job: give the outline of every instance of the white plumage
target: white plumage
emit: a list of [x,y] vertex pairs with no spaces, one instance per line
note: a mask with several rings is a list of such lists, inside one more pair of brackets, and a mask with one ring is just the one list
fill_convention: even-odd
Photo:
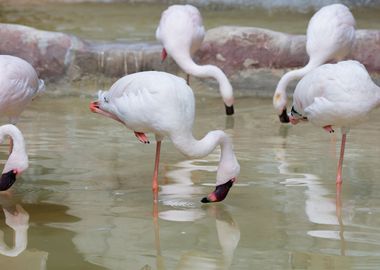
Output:
[[355,19],[347,7],[341,4],[333,4],[322,8],[310,19],[307,30],[306,39],[306,49],[309,56],[309,62],[305,67],[287,72],[280,80],[277,85],[273,98],[273,105],[280,117],[281,122],[288,122],[286,115],[286,104],[287,102],[286,87],[292,80],[301,78],[306,74],[315,68],[331,60],[341,60],[348,55],[355,41]]
[[199,65],[194,62],[192,58],[193,55],[200,47],[205,35],[205,30],[203,24],[201,15],[198,9],[191,5],[172,5],[163,12],[156,33],[156,37],[163,45],[163,61],[168,53],[172,57],[182,70],[191,75],[198,77],[211,77],[217,80],[219,84],[219,90],[225,104],[227,114],[233,114],[233,106],[234,100],[232,87],[228,79],[221,69],[213,65]]
[[[206,156],[210,153],[219,145],[221,146],[221,156],[217,172],[217,190],[208,197],[208,201],[218,201],[224,199],[238,174],[240,169],[233,150],[230,138],[221,130],[211,131],[201,140],[195,139],[192,134],[192,130],[194,119],[194,97],[191,89],[184,80],[178,77],[164,72],[146,71],[125,76],[112,85],[109,91],[98,91],[98,101],[91,103],[90,107],[92,111],[114,119],[122,123],[130,129],[134,131],[139,140],[145,143],[149,141],[144,134],[150,132],[155,134],[157,142],[155,172],[153,178],[153,190],[157,191],[158,187],[157,180],[160,145],[163,137],[167,136],[174,143],[175,147],[185,155],[194,158]],[[225,193],[222,197],[220,193],[221,188]]]
[[350,60],[351,61],[343,61],[336,64],[327,64],[320,66],[303,77],[298,84],[294,92],[292,113],[289,120],[294,124],[296,124],[305,117],[314,124],[330,132],[333,132],[333,127],[340,127],[342,130],[342,142],[340,160],[338,166],[337,184],[341,183],[341,170],[343,159],[346,135],[350,127],[361,123],[367,120],[369,112],[380,105],[380,88],[373,82],[364,66],[358,62]]
[[29,63],[22,59],[14,56],[6,55],[0,55],[0,117],[4,116],[8,118],[9,123],[16,124],[18,121],[21,113],[34,97],[44,90],[45,88],[43,80],[38,79],[37,73]]

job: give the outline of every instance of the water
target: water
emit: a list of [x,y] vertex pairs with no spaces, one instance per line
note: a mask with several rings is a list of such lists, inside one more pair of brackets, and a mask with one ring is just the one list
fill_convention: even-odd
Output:
[[[236,154],[241,166],[241,174],[225,202],[203,206],[199,200],[213,189],[219,149],[204,159],[188,160],[178,152],[168,140],[163,141],[159,180],[160,184],[159,203],[153,205],[151,189],[155,144],[144,145],[138,142],[133,133],[115,122],[90,112],[88,106],[97,89],[110,87],[111,80],[92,79],[63,84],[47,84],[47,93],[35,100],[23,114],[19,126],[25,137],[31,165],[17,181],[10,193],[0,193],[0,203],[5,213],[0,215],[0,269],[282,269],[378,269],[380,264],[380,206],[379,156],[380,110],[374,112],[371,121],[351,130],[348,136],[344,165],[342,198],[336,200],[335,175],[340,143],[340,133],[330,134],[309,124],[299,125],[292,127],[280,125],[273,111],[270,99],[260,99],[246,96],[237,88],[236,114],[233,118],[224,116],[223,105],[215,90],[192,78],[191,82],[196,94],[197,110],[194,133],[198,139],[213,129],[223,129],[232,137]],[[132,5],[134,12],[118,16],[113,20],[106,16],[102,24],[84,18],[101,14],[122,12],[120,7],[101,4],[34,6],[32,10],[24,6],[7,6],[1,17],[42,28],[59,29],[93,39],[110,40],[125,38],[129,41],[151,41],[155,25],[143,15],[152,10],[151,19],[159,15],[157,6]],[[248,16],[249,12],[244,10],[231,14],[231,20],[242,25],[254,24],[250,19],[259,20],[264,27],[267,23],[294,30],[296,19],[284,27],[270,17],[257,19]],[[122,37],[123,28],[114,27],[120,19],[130,19],[136,12],[130,36]],[[8,147],[4,144],[0,149],[1,165],[6,161]],[[368,20],[362,19],[362,24],[375,25],[379,21],[373,20],[370,11]],[[209,25],[220,23],[220,19],[210,19]],[[210,14],[227,14],[226,10],[219,11]]]

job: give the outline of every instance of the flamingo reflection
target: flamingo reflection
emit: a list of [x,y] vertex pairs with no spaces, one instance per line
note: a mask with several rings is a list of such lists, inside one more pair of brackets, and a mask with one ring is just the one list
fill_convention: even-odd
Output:
[[196,171],[203,171],[212,172],[216,170],[216,166],[202,165],[210,163],[210,159],[216,163],[218,162],[218,152],[209,156],[207,161],[199,159],[197,160],[189,160],[178,162],[175,166],[179,168],[167,172],[165,176],[171,180],[169,184],[163,185],[160,194],[162,205],[171,207],[173,209],[160,211],[157,203],[153,203],[153,218],[155,233],[155,243],[157,254],[156,269],[167,269],[161,251],[159,219],[172,222],[192,222],[209,217],[215,220],[215,225],[217,236],[221,249],[221,257],[210,257],[213,256],[197,250],[191,250],[183,252],[175,269],[194,269],[195,265],[201,266],[202,269],[230,269],[233,260],[233,256],[240,240],[240,230],[237,223],[223,204],[218,204],[204,205],[200,209],[191,201],[195,194],[202,193],[202,188],[194,184],[192,177],[192,173]]
[[29,215],[23,208],[20,204],[13,204],[9,203],[9,194],[0,194],[0,200],[4,214],[5,218],[5,224],[12,228],[14,232],[14,245],[12,248],[7,246],[7,245],[4,241],[4,234],[0,229],[0,254],[11,257],[15,257],[22,253],[26,249],[28,241]]

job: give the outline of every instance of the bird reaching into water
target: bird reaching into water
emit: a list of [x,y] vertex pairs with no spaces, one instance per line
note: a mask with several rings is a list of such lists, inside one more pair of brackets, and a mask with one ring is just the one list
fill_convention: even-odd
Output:
[[9,156],[4,167],[0,180],[0,191],[4,191],[8,189],[13,185],[16,180],[16,176],[23,172],[23,171],[27,169],[28,165],[28,157],[26,153],[25,144],[23,136],[20,130],[15,126],[11,124],[7,124],[0,127],[0,144],[4,139],[4,137],[8,135],[12,138],[13,142],[13,146],[12,151]]
[[344,59],[349,53],[355,41],[355,20],[352,14],[347,7],[341,4],[333,4],[322,8],[316,13],[312,17],[309,22],[306,35],[306,50],[309,56],[309,61],[307,65],[300,69],[290,71],[283,75],[277,85],[273,98],[273,105],[279,116],[280,121],[287,124],[289,121],[286,107],[287,101],[286,88],[289,83],[293,80],[301,78],[306,74],[317,67],[331,60],[335,60],[339,61]]
[[182,70],[188,74],[202,78],[211,77],[217,80],[219,85],[219,90],[225,104],[226,114],[230,115],[234,114],[234,109],[233,105],[234,101],[233,93],[233,89],[228,79],[221,69],[213,65],[199,65],[194,62],[192,58],[194,54],[200,47],[205,35],[205,30],[203,24],[201,15],[198,9],[191,5],[172,5],[163,12],[156,33],[156,37],[163,45],[162,60],[166,59],[166,55],[170,55]]
[[342,182],[342,167],[344,155],[346,139],[346,135],[350,128],[367,120],[369,112],[380,105],[380,88],[372,80],[365,67],[357,61],[349,61],[339,62],[335,64],[326,64],[319,67],[310,72],[301,79],[294,92],[293,99],[293,107],[289,119],[292,124],[296,124],[301,121],[308,120],[315,125],[321,127],[330,133],[334,131],[333,127],[341,127],[342,137],[340,156],[337,171],[336,182],[337,186],[341,186]]
[[150,143],[145,133],[154,132],[157,143],[155,164],[152,185],[153,192],[157,195],[158,187],[158,172],[161,142],[165,136],[169,137],[177,149],[186,156],[193,158],[203,157],[209,154],[220,144],[221,150],[221,155],[217,172],[215,191],[203,198],[201,202],[211,202],[222,201],[226,196],[239,173],[240,167],[234,154],[231,141],[227,134],[220,130],[211,131],[205,137],[200,140],[195,139],[192,133],[195,111],[194,97],[193,92],[183,79],[165,72],[147,71],[125,76],[114,83],[108,91],[99,91],[97,101],[91,102],[90,107],[92,111],[114,119],[133,131],[138,139],[144,143]]
[[[0,117],[4,116],[8,118],[8,123],[13,124],[17,123],[22,112],[26,107],[37,95],[45,90],[44,81],[38,78],[36,71],[29,63],[22,59],[14,56],[6,55],[0,55]],[[13,143],[11,139],[10,153],[12,150]]]

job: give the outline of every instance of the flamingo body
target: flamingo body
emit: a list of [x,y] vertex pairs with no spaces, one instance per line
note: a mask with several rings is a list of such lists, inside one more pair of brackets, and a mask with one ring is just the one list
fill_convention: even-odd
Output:
[[21,113],[34,97],[45,89],[43,80],[38,79],[37,73],[29,63],[22,59],[14,56],[6,55],[0,55],[0,116],[7,116],[9,123],[16,124]]
[[339,62],[335,64],[326,64],[319,67],[309,73],[299,81],[294,92],[293,99],[293,106],[290,120],[293,124],[297,124],[301,120],[307,119],[314,124],[327,130],[333,132],[332,126],[340,127],[342,131],[342,141],[340,158],[338,163],[337,184],[342,183],[341,174],[344,151],[346,138],[346,134],[351,127],[367,120],[369,112],[380,105],[380,88],[373,82],[364,66],[358,62],[350,60]]
[[120,122],[135,132],[140,141],[146,142],[145,133],[154,133],[158,143],[156,153],[156,163],[153,181],[153,190],[157,189],[155,182],[157,178],[160,144],[165,136],[169,137],[179,151],[185,155],[194,158],[206,156],[210,153],[219,145],[221,146],[221,156],[217,173],[217,183],[218,192],[211,194],[209,201],[222,200],[218,193],[224,193],[223,200],[239,173],[240,168],[232,149],[232,144],[228,136],[222,131],[218,130],[209,132],[203,139],[198,140],[193,137],[192,130],[195,112],[194,107],[194,96],[191,89],[184,80],[178,77],[164,72],[146,71],[125,76],[114,83],[108,91],[98,91],[98,101],[91,103],[90,107],[93,112],[97,112]]
[[191,75],[204,78],[207,77],[213,77],[219,82],[219,90],[226,106],[226,113],[229,115],[234,113],[233,105],[234,101],[232,87],[228,79],[221,69],[213,65],[199,65],[194,62],[192,58],[194,54],[200,47],[205,35],[205,31],[201,15],[198,9],[191,5],[172,5],[163,12],[158,26],[156,32],[156,38],[162,43],[164,48],[163,55],[164,60],[166,53],[172,57],[182,70]]
[[355,41],[355,20],[352,14],[347,7],[341,4],[333,4],[324,7],[314,14],[309,22],[306,35],[306,50],[309,56],[309,61],[307,65],[300,69],[289,71],[282,77],[277,85],[275,93],[273,97],[273,104],[279,116],[281,122],[289,122],[286,111],[287,96],[286,93],[286,87],[292,80],[301,78],[306,74],[317,67],[331,60],[341,60],[348,55]]

